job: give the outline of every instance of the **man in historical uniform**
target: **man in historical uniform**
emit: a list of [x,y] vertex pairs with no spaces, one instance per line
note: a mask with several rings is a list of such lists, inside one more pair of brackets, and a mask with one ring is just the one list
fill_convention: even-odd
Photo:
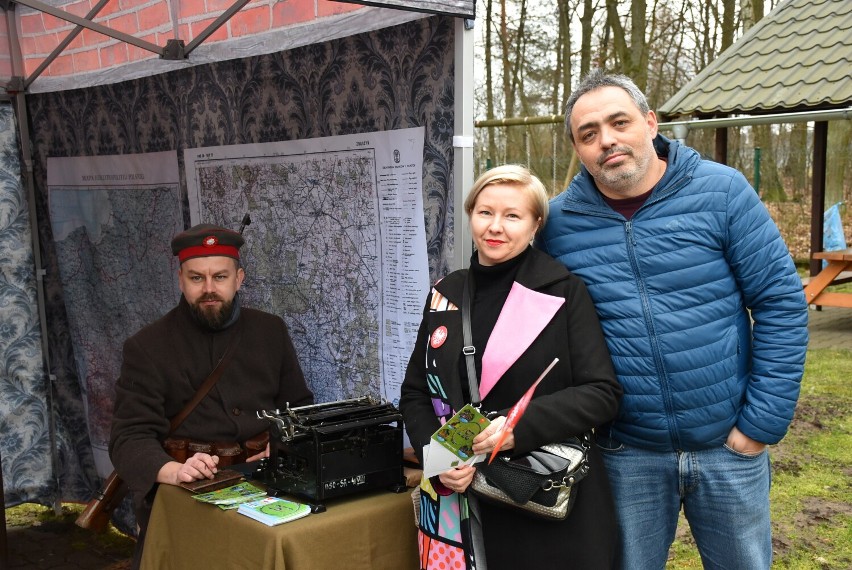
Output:
[[[256,416],[258,410],[313,404],[313,395],[307,386],[285,323],[277,316],[241,306],[239,291],[246,275],[239,262],[239,248],[245,243],[240,232],[202,223],[174,237],[171,245],[180,262],[178,277],[182,295],[176,307],[129,338],[123,346],[123,363],[117,385],[109,452],[116,471],[129,486],[140,529],[135,561],[138,565],[150,509],[158,484],[176,484],[214,477],[220,462],[215,449],[231,448],[267,430],[268,424]],[[221,376],[171,434],[171,424],[220,364]],[[185,461],[177,461],[162,448],[166,437],[191,443]],[[241,453],[240,460],[252,460],[268,454],[268,447],[259,453]],[[211,452],[192,452],[192,449],[207,449]]]

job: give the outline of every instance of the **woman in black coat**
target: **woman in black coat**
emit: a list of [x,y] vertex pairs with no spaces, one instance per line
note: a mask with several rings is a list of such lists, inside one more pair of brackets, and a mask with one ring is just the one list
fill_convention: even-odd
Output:
[[[499,415],[474,441],[475,454],[491,453],[507,413],[555,357],[560,360],[537,387],[527,410],[513,430],[509,430],[500,449],[516,455],[581,434],[614,418],[621,394],[597,317],[584,284],[559,263],[529,245],[547,217],[547,195],[541,182],[522,166],[506,165],[485,172],[476,182],[464,203],[476,248],[469,269],[453,272],[434,286],[428,298],[418,336],[401,391],[400,406],[410,440],[421,461],[432,434],[470,399],[463,348],[461,306],[466,277],[474,282],[470,319],[482,408]],[[511,509],[480,500],[467,491],[477,466],[454,468],[422,482],[420,490],[420,568],[516,569],[521,568],[579,568],[604,569],[612,566],[618,540],[614,508],[603,464],[595,444],[589,452],[590,472],[578,486],[576,504],[566,520],[557,522],[531,518]]]

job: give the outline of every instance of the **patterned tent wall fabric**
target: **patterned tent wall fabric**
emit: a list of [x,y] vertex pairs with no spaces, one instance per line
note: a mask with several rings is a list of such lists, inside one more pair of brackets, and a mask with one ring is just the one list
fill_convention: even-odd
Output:
[[49,345],[58,401],[63,406],[62,417],[75,439],[70,438],[62,455],[61,491],[63,500],[86,501],[98,483],[87,433],[87,421],[71,343],[49,220],[46,175],[47,157],[178,151],[185,222],[188,227],[188,203],[183,167],[183,148],[279,141],[425,126],[423,189],[430,280],[447,274],[453,257],[452,192],[454,105],[454,19],[435,16],[396,26],[267,55],[231,60],[118,83],[83,89],[30,95],[27,102],[32,126],[34,176],[37,212],[45,266]]
[[4,494],[7,507],[29,501],[51,504],[57,495],[51,463],[49,404],[41,343],[35,270],[27,197],[21,180],[16,125],[11,105],[0,105],[0,434],[0,455],[2,459]]

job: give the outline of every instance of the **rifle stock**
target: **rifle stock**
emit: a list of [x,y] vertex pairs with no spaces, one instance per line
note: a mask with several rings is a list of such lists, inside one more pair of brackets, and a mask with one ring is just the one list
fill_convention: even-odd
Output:
[[86,507],[76,520],[75,524],[80,527],[98,533],[104,532],[111,518],[113,512],[127,494],[127,486],[114,470],[107,479],[102,490],[97,493],[89,502]]

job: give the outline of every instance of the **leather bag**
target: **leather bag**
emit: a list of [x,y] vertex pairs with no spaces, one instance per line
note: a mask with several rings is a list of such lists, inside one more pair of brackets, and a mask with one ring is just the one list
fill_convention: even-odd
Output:
[[474,494],[489,502],[496,503],[535,517],[556,520],[564,520],[573,508],[578,488],[576,484],[585,477],[589,469],[586,453],[589,446],[587,437],[582,441],[576,437],[564,442],[545,445],[526,454],[514,457],[504,454],[499,454],[490,465],[483,462],[476,466],[476,472],[470,488]]

